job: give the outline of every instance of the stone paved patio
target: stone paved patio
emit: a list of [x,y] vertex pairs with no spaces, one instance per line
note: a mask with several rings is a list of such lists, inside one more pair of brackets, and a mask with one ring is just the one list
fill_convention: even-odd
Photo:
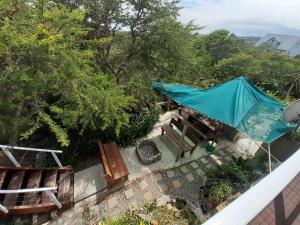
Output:
[[[199,187],[206,181],[205,172],[218,164],[227,162],[232,160],[232,153],[226,150],[213,153],[213,156],[208,155],[200,159],[190,163],[188,163],[183,166],[158,172],[158,173],[147,175],[141,179],[129,184],[124,188],[108,196],[102,201],[100,203],[87,201],[78,203],[71,209],[61,215],[57,220],[49,222],[49,224],[73,224],[71,225],[81,224],[82,218],[82,214],[84,207],[88,207],[93,219],[97,221],[106,216],[113,216],[125,211],[130,208],[136,208],[164,196],[168,196],[170,199],[178,197],[183,198],[192,203],[197,204],[199,199]],[[213,160],[217,158],[219,161]]]

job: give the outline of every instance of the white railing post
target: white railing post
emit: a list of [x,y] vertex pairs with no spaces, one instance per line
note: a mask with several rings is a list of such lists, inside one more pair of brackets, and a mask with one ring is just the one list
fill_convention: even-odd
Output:
[[[57,206],[58,208],[62,208],[62,204],[59,201],[55,196],[53,193],[53,191],[57,190],[57,187],[43,187],[39,188],[25,189],[5,190],[1,190],[0,188],[0,194],[18,194],[22,193],[39,192],[45,192]],[[8,213],[9,211],[6,207],[0,204],[0,211],[5,212],[3,213]]]
[[59,167],[62,168],[63,167],[55,152],[51,152],[52,155]]
[[21,167],[21,165],[19,163],[12,154],[7,148],[1,147],[3,148],[1,148],[6,155],[16,167]]
[[18,162],[8,149],[10,148],[14,150],[23,151],[29,151],[38,152],[47,153],[51,153],[58,166],[61,168],[63,167],[59,159],[56,154],[58,153],[60,154],[63,152],[59,150],[42,149],[36,148],[21,147],[13,146],[4,145],[0,145],[0,149],[2,149],[7,156],[16,167],[21,167],[20,163]]
[[1,211],[6,214],[9,212],[7,208],[1,204],[0,205],[0,211]]
[[46,193],[52,200],[57,206],[58,208],[62,208],[62,205],[61,204],[55,196],[52,191],[46,191]]

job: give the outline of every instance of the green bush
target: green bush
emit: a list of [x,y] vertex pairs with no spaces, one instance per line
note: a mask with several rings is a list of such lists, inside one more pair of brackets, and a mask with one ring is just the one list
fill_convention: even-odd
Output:
[[219,184],[215,185],[210,188],[209,193],[212,199],[218,204],[222,202],[228,198],[233,192],[234,191],[233,188],[230,183],[225,181],[221,181]]
[[240,182],[242,183],[247,181],[246,171],[242,170],[244,169],[238,165],[234,162],[233,163],[227,164],[222,165],[212,169],[207,172],[207,176],[210,178],[216,178],[229,180],[232,182]]
[[[79,160],[85,157],[98,154],[98,148],[96,144],[96,139],[100,139],[104,142],[116,141],[120,146],[125,147],[130,145],[134,143],[135,141],[149,133],[152,129],[154,125],[158,120],[161,111],[159,107],[151,106],[151,107],[143,107],[139,113],[131,113],[130,121],[128,125],[121,128],[119,136],[118,137],[114,131],[114,126],[103,131],[101,130],[88,130],[81,134],[77,130],[73,130],[69,131],[70,137],[71,137],[69,146],[62,148],[56,144],[55,138],[45,138],[49,135],[45,134],[39,136],[43,137],[41,141],[33,138],[29,140],[35,145],[31,147],[36,147],[54,149],[58,149],[63,150],[63,154],[59,156],[62,161],[64,165],[71,165],[73,166],[77,164]],[[47,154],[40,161],[41,165],[48,166],[55,166],[56,164],[51,155]]]
[[225,180],[232,184],[236,192],[240,191],[240,192],[245,190],[249,188],[252,183],[259,179],[262,175],[266,173],[267,171],[265,167],[264,159],[261,157],[255,157],[248,159],[244,159],[240,158],[230,163],[221,165],[209,170],[206,174],[209,180],[208,183],[211,183],[220,180]]
[[131,116],[129,124],[121,129],[120,133],[118,137],[116,137],[117,142],[123,147],[131,145],[140,138],[144,136],[150,132],[153,128],[154,124],[159,120],[159,116],[161,112],[160,108],[156,106],[149,106],[151,107],[146,107],[141,109],[141,111]]

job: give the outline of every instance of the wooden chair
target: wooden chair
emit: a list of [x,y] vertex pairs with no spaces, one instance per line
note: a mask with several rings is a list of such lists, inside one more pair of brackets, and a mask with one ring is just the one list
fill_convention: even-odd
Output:
[[96,140],[99,147],[100,153],[102,160],[105,172],[104,176],[108,184],[108,186],[112,186],[117,183],[120,182],[124,182],[129,179],[128,178],[128,170],[116,143],[114,142],[103,144],[100,140]]

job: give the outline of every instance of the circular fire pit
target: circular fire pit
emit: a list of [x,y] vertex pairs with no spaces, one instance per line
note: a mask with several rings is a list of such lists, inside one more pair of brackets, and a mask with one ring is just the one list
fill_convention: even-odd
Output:
[[156,145],[153,141],[149,140],[145,140],[141,142],[140,142],[138,146],[136,148],[136,152],[139,159],[143,164],[147,165],[157,161],[161,159],[161,154]]

